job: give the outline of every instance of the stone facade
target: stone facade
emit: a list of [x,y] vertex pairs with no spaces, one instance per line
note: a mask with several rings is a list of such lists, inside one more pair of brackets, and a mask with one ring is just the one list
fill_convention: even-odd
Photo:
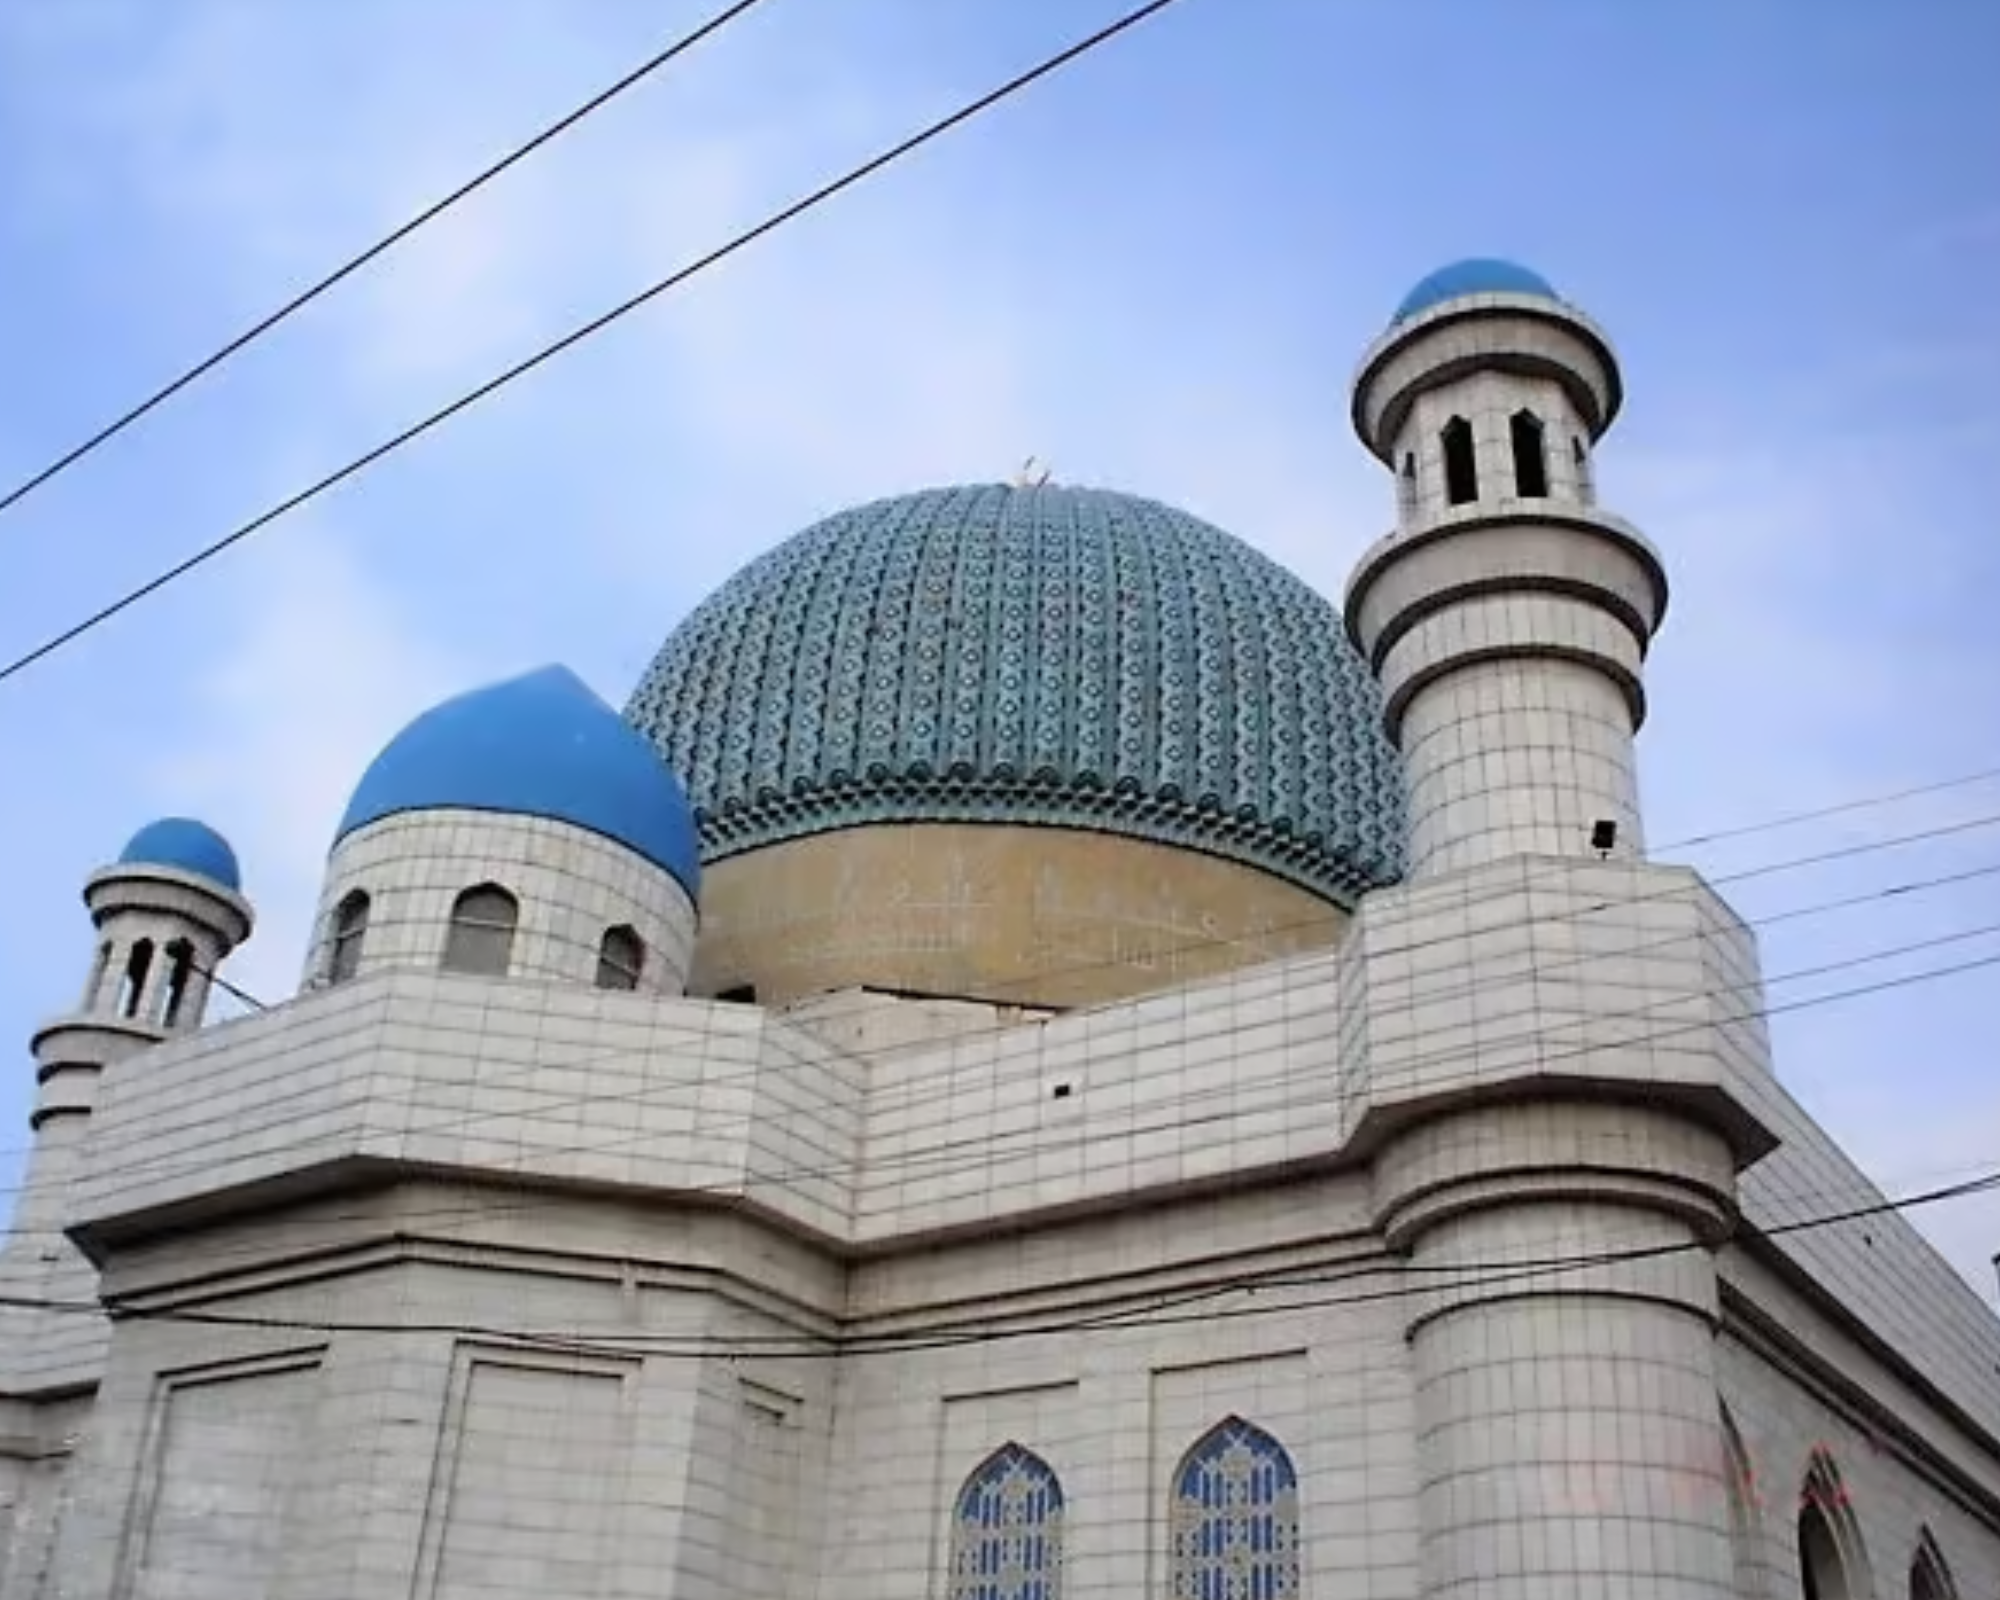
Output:
[[[1596,440],[1618,408],[1609,345],[1511,268],[1488,293],[1460,268],[1450,296],[1406,310],[1364,365],[1356,417],[1398,476],[1413,457],[1417,487],[1365,563],[1347,610],[1357,656],[1380,672],[1411,803],[1408,873],[1349,906],[1251,866],[1238,852],[1079,829],[1065,884],[1138,903],[1245,884],[1294,894],[1328,925],[1322,941],[1288,951],[1209,929],[1217,964],[1130,994],[892,993],[860,966],[797,973],[751,1004],[702,993],[705,960],[734,973],[759,958],[750,911],[848,871],[881,891],[870,905],[906,945],[894,881],[873,849],[920,878],[950,853],[993,848],[1022,873],[1068,835],[1018,818],[901,817],[718,852],[698,926],[691,875],[591,826],[576,784],[562,817],[436,799],[437,747],[414,770],[430,795],[345,834],[331,859],[317,945],[298,996],[235,1022],[121,1016],[114,985],[45,1037],[52,1099],[0,1272],[0,1600],[1938,1600],[2000,1589],[2000,1322],[1892,1208],[1843,1221],[1874,1190],[1788,1095],[1773,1071],[1751,933],[1698,875],[1639,852],[1638,672],[1666,598],[1651,548],[1596,507],[1577,470],[1545,472],[1530,494],[1425,487],[1467,445],[1480,482],[1523,488],[1520,438]],[[1040,931],[1030,901],[998,872],[1002,903],[969,946],[992,963]],[[504,889],[514,909],[502,951],[460,917],[466,891]],[[644,963],[601,959],[613,928],[639,941]]]

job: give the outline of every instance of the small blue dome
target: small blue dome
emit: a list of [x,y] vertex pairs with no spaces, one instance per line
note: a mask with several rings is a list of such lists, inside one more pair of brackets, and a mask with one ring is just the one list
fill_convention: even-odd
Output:
[[1532,296],[1560,302],[1560,297],[1551,284],[1538,273],[1511,261],[1492,258],[1471,258],[1449,264],[1427,275],[1406,294],[1391,320],[1391,327],[1447,301],[1469,295],[1505,293]]
[[171,816],[151,822],[134,834],[118,858],[119,865],[148,866],[172,869],[203,877],[233,892],[241,892],[240,864],[232,847],[218,832],[198,820]]
[[698,892],[699,862],[695,821],[683,787],[652,746],[566,668],[551,666],[452,698],[418,717],[391,741],[365,772],[339,825],[335,840],[394,813],[451,808],[530,816],[569,823],[620,843],[673,875],[692,897]]

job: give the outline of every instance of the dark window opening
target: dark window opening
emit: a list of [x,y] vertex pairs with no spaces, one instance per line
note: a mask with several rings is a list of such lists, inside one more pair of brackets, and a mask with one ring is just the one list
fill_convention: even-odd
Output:
[[195,972],[195,952],[191,942],[184,940],[177,940],[166,947],[166,953],[171,963],[165,988],[162,1022],[168,1028],[174,1028],[181,1022],[190,984]]
[[1578,496],[1586,505],[1594,501],[1594,487],[1592,466],[1586,442],[1582,436],[1573,436],[1571,441],[1575,480]]
[[101,1003],[104,981],[108,971],[113,947],[108,941],[99,946],[85,998],[85,1009],[94,1009]]
[[1405,452],[1399,482],[1399,493],[1401,506],[1406,515],[1415,513],[1418,503],[1418,486],[1416,457],[1414,452]]
[[123,1017],[132,1018],[137,1016],[151,967],[155,945],[149,940],[140,940],[133,947],[128,958],[122,983],[117,1011]]
[[357,889],[344,896],[335,910],[327,974],[329,983],[339,983],[355,977],[358,970],[371,910],[371,901],[367,893]]
[[1530,411],[1521,410],[1510,418],[1510,433],[1517,495],[1527,498],[1546,498],[1549,492],[1544,423]]
[[755,984],[745,984],[718,991],[714,998],[719,1002],[734,1003],[755,1003],[757,996]]
[[518,919],[518,902],[508,891],[490,882],[460,893],[452,908],[442,965],[446,971],[490,977],[507,976]]
[[1453,417],[1442,430],[1441,437],[1448,504],[1455,505],[1470,503],[1478,498],[1477,472],[1472,427],[1463,417]]
[[600,943],[596,985],[599,989],[629,991],[636,990],[645,960],[645,946],[639,934],[630,925],[616,925],[605,932]]

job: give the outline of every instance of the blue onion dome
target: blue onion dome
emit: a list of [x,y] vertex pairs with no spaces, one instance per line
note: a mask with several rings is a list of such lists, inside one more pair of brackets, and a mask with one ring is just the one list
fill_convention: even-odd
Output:
[[1473,295],[1508,294],[1540,298],[1560,303],[1560,297],[1549,282],[1533,270],[1510,261],[1494,258],[1469,258],[1443,266],[1420,280],[1403,298],[1390,322],[1393,327],[1447,301]]
[[1400,875],[1403,832],[1402,770],[1383,733],[1379,692],[1330,602],[1250,546],[1186,513],[1129,494],[1044,483],[938,488],[861,506],[818,523],[745,567],[682,621],[646,672],[625,713],[690,785],[708,863],[780,841],[866,823],[937,821],[1047,824],[1159,841],[1259,866],[1341,904]]
[[567,823],[619,843],[673,875],[693,898],[699,891],[699,855],[692,809],[680,783],[651,746],[567,668],[552,666],[457,696],[420,715],[385,747],[361,778],[337,831],[336,840],[390,815],[440,809],[458,809],[534,817]]
[[197,820],[178,816],[154,820],[135,833],[119,855],[118,865],[163,868],[188,873],[216,884],[233,893],[242,891],[239,861],[231,845],[219,832]]

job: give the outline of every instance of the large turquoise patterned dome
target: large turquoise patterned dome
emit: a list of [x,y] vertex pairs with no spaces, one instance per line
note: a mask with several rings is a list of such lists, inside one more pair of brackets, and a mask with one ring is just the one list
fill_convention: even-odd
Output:
[[1045,484],[934,489],[835,514],[752,562],[692,612],[666,641],[625,712],[688,785],[709,863],[782,840],[870,822],[991,821],[1092,829],[1172,844],[1262,867],[1343,904],[1400,874],[1403,825],[1400,765],[1382,733],[1379,695],[1331,603],[1246,544],[1187,514],[1123,493]]

